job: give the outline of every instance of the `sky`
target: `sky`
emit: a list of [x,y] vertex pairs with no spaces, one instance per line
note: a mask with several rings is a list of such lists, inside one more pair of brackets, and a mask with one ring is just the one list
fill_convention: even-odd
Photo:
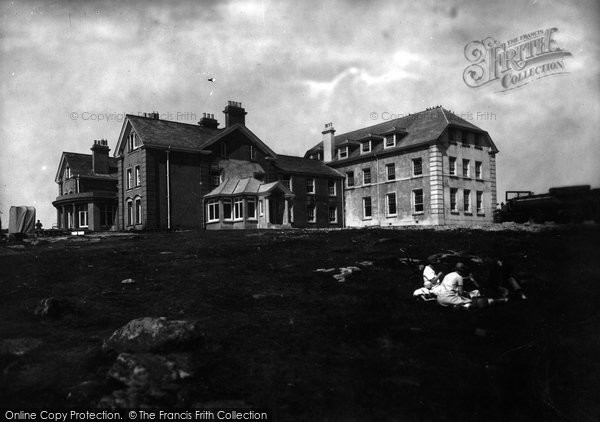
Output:
[[[8,211],[11,205],[33,205],[46,229],[57,222],[52,202],[58,194],[55,177],[62,151],[89,153],[94,139],[107,139],[113,153],[125,114],[158,111],[162,118],[195,124],[205,112],[213,114],[224,125],[223,109],[229,100],[241,102],[248,113],[245,125],[279,154],[301,155],[320,140],[324,123],[333,122],[338,134],[382,122],[391,116],[417,112],[441,104],[488,132],[500,151],[497,157],[498,199],[504,198],[504,190],[532,190],[540,194],[553,186],[580,184],[600,185],[600,1],[371,1],[287,1],[275,2],[254,0],[223,2],[175,1],[171,2],[71,1],[0,1],[0,208],[3,229],[8,226]],[[491,37],[502,43],[527,33],[557,27],[554,44],[573,55],[564,59],[564,74],[537,80],[522,87],[503,92],[497,82],[472,89],[463,81],[463,73],[470,63],[465,56],[465,45]]]

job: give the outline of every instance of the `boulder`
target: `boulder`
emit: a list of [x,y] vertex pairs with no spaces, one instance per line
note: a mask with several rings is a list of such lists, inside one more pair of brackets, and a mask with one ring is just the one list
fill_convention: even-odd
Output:
[[105,350],[114,350],[120,353],[125,352],[143,352],[158,351],[176,348],[179,350],[182,346],[196,343],[202,339],[202,334],[196,324],[192,322],[183,320],[169,320],[163,317],[158,318],[144,317],[145,318],[134,319],[116,331],[105,341],[103,346]]
[[164,397],[179,388],[181,381],[192,376],[193,372],[189,354],[173,354],[166,356],[144,353],[133,354],[121,353],[117,358],[108,375],[129,387],[130,396],[146,396],[158,398]]

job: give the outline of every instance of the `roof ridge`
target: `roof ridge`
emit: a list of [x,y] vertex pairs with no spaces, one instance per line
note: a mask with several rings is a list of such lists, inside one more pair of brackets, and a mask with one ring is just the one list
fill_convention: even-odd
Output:
[[226,129],[225,127],[221,128],[209,128],[201,126],[197,124],[187,123],[182,122],[163,119],[158,119],[150,117],[134,115],[130,114],[126,114],[126,118],[128,116],[138,118],[145,119],[153,121],[158,121],[172,123],[194,127],[205,129],[209,129],[216,130],[220,131]]

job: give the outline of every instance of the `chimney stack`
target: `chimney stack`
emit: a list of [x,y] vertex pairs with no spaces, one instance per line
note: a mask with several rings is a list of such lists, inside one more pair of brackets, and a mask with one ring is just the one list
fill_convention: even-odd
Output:
[[229,101],[228,100],[228,104],[225,108],[223,112],[225,115],[225,126],[228,128],[238,123],[244,125],[245,125],[245,115],[247,114],[245,110],[242,106],[241,102]]
[[109,153],[110,149],[108,146],[107,140],[101,139],[103,140],[94,140],[94,143],[91,149],[93,154],[92,155],[92,169],[94,173],[99,174],[109,174]]
[[198,123],[201,127],[211,128],[216,130],[219,124],[218,121],[214,118],[214,114],[204,113],[203,112],[203,116]]
[[335,156],[335,147],[334,136],[335,130],[332,123],[325,123],[325,127],[322,132],[323,136],[323,161],[327,163],[332,161]]

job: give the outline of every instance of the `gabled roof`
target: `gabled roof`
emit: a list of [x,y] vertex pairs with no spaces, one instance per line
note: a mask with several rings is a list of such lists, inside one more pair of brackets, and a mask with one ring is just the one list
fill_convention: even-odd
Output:
[[115,156],[119,155],[125,145],[126,129],[129,123],[146,147],[179,149],[192,151],[196,150],[199,151],[203,149],[203,145],[210,139],[224,130],[205,127],[197,125],[133,115],[127,114],[124,122],[115,152]]
[[61,158],[55,178],[55,181],[58,183],[66,165],[68,165],[71,171],[74,176],[106,178],[109,179],[116,179],[118,171],[118,159],[111,157],[108,158],[109,168],[109,174],[95,173],[93,171],[92,154],[85,154],[69,152],[63,152]]
[[273,164],[280,170],[287,173],[299,173],[320,176],[324,176],[338,178],[343,178],[344,176],[334,169],[324,164],[322,161],[300,157],[284,155],[278,155],[278,157]]
[[206,198],[224,196],[260,195],[268,193],[276,189],[281,190],[285,196],[293,197],[295,195],[282,184],[279,182],[264,183],[254,178],[233,178],[231,179],[227,179],[212,191],[203,197]]
[[226,129],[222,131],[215,136],[206,141],[202,146],[204,149],[208,147],[231,133],[235,131],[240,131],[247,137],[253,141],[262,151],[274,158],[278,155],[273,151],[264,143],[251,131],[244,125],[237,123]]
[[[342,146],[347,139],[355,140],[368,138],[371,135],[380,135],[397,132],[395,133],[406,134],[398,139],[397,146],[385,150],[387,151],[396,148],[404,148],[417,146],[435,141],[441,136],[448,126],[464,128],[487,135],[487,132],[447,110],[441,107],[436,107],[421,112],[401,117],[397,119],[391,120],[375,125],[336,135],[334,138],[335,147]],[[309,153],[323,148],[323,142],[320,142],[306,152]],[[487,140],[494,151],[498,152],[496,147],[488,135]]]

